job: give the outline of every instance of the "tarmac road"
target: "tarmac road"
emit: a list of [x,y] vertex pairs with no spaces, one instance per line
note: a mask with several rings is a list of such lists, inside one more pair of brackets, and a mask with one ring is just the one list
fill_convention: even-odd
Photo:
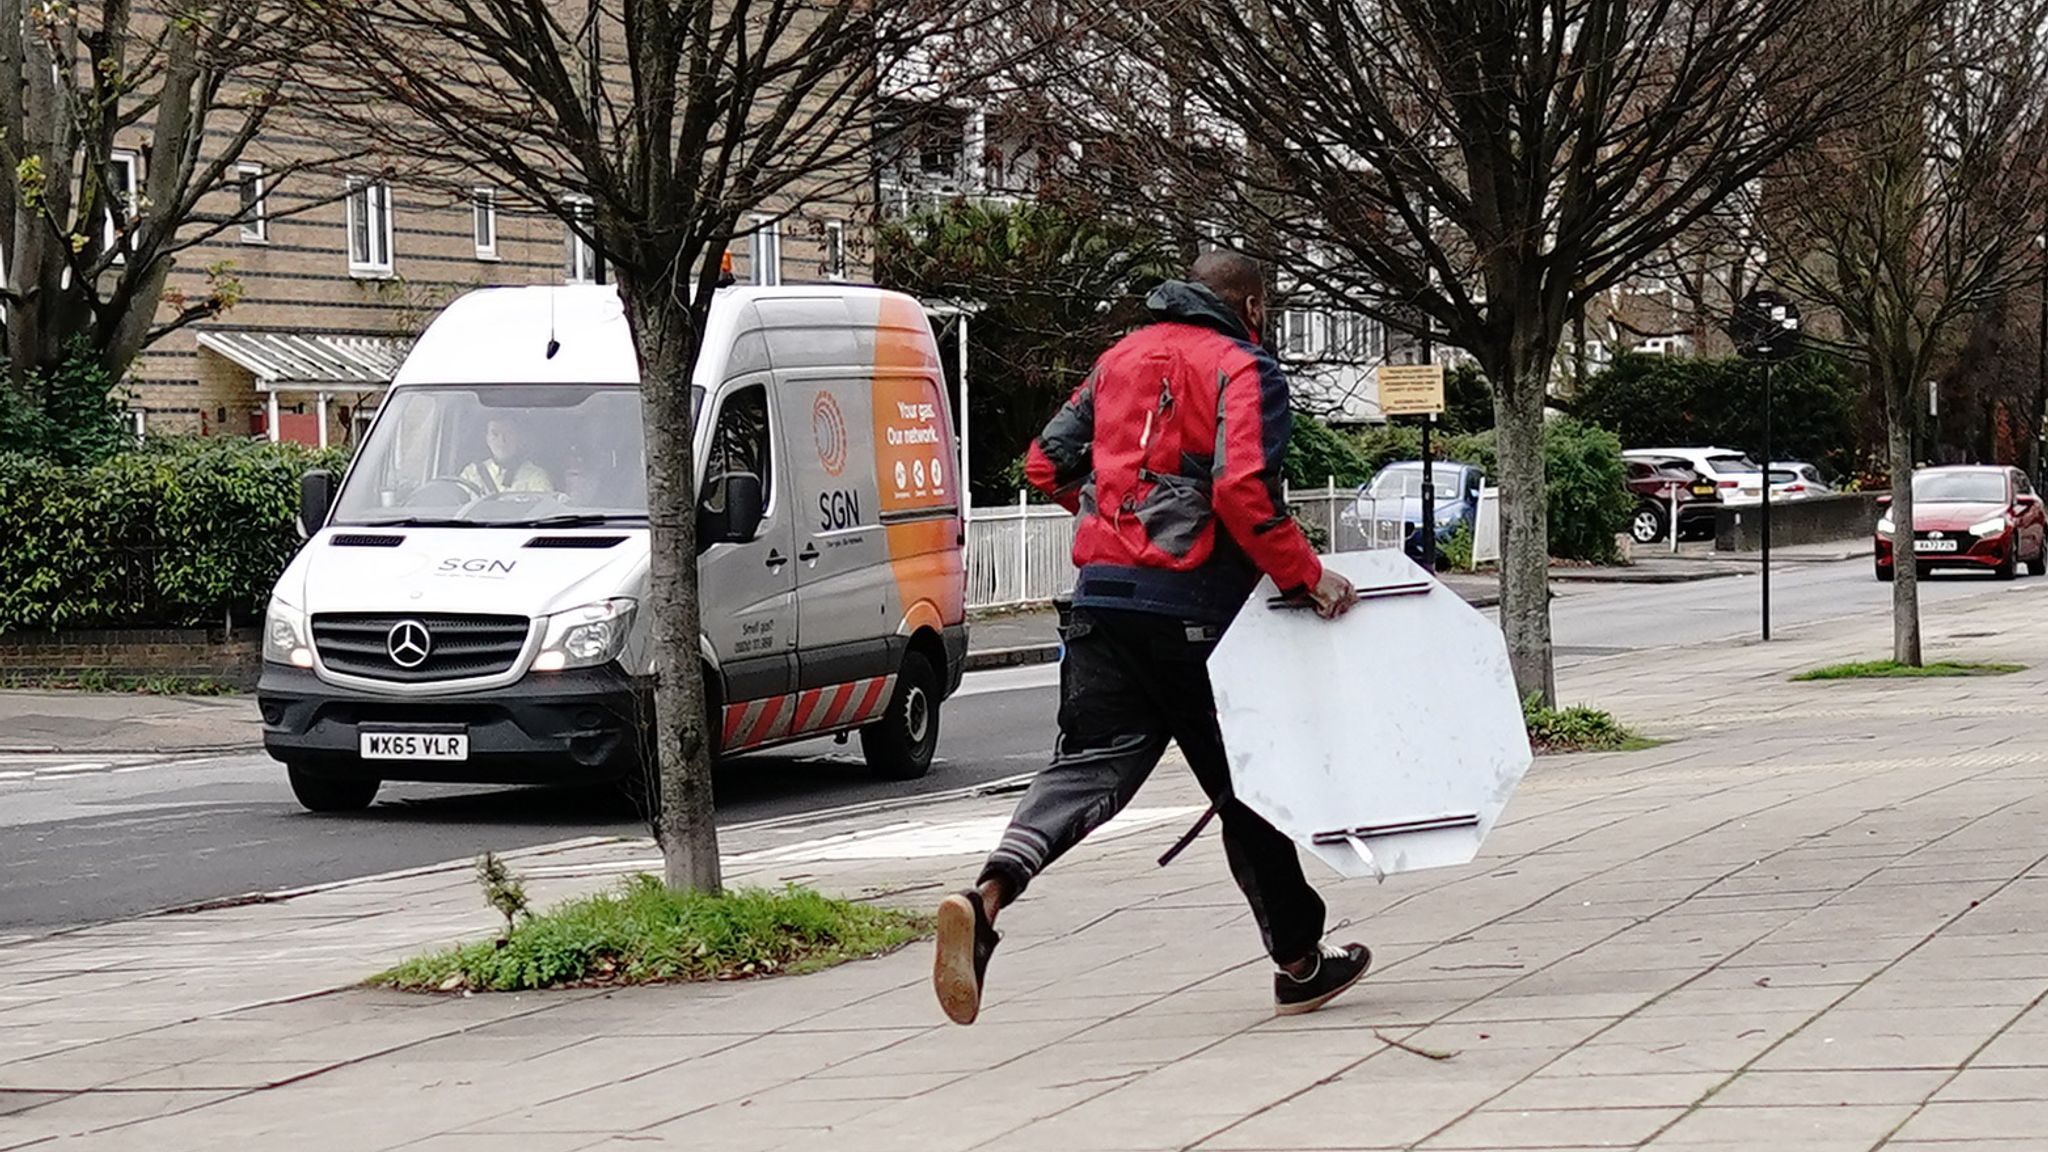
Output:
[[[314,816],[297,808],[279,767],[260,755],[181,759],[117,756],[0,756],[0,934],[33,933],[203,901],[357,877],[586,835],[639,835],[645,830],[633,811],[604,791],[388,784],[374,809],[354,816]],[[940,762],[924,781],[883,785],[866,777],[856,745],[818,741],[737,760],[720,772],[721,823],[751,821],[987,784],[1032,771],[1044,763],[1051,743],[1057,669],[1041,666],[973,674],[944,711]],[[1553,605],[1559,664],[1644,648],[1674,647],[1674,675],[1683,675],[1683,646],[1746,640],[1756,635],[1758,581],[1746,576],[1675,585],[1563,587]],[[1774,576],[1774,611],[1780,631],[1822,619],[1888,610],[1890,589],[1873,581],[1868,560],[1787,565]],[[1978,595],[2048,593],[2048,578],[2005,585],[1979,579],[1938,580],[1926,587],[1929,623],[1941,624],[1944,606]]]

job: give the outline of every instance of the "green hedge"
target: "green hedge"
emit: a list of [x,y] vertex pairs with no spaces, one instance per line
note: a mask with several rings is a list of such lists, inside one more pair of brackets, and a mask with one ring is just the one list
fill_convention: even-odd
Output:
[[93,465],[74,467],[0,454],[0,629],[195,625],[253,622],[299,542],[294,524],[299,476],[317,463],[340,468],[346,454],[242,440],[167,439]]
[[[1629,448],[1716,446],[1760,454],[1763,429],[1763,381],[1760,366],[1740,359],[1629,354],[1587,381],[1570,403],[1577,417],[1612,431]],[[1773,368],[1771,383],[1773,415],[1773,456],[1779,460],[1801,460],[1821,464],[1833,476],[1853,470],[1857,444],[1855,421],[1858,388],[1833,357],[1812,353]]]

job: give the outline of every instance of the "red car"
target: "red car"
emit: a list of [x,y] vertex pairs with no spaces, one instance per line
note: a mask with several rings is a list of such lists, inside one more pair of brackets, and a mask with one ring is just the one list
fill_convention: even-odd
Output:
[[[2001,579],[2011,579],[2023,561],[2031,575],[2048,574],[2048,514],[2025,473],[2016,468],[1992,466],[1947,466],[1919,470],[1913,475],[1913,549],[1922,572],[1935,568],[1964,568],[1994,571]],[[1888,506],[1875,528],[1875,571],[1880,582],[1893,579],[1895,524]],[[1889,505],[1889,497],[1881,497],[1880,504]]]

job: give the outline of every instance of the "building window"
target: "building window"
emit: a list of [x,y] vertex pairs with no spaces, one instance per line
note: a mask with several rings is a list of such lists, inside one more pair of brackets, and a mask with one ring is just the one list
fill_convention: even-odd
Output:
[[1311,350],[1311,332],[1314,316],[1309,310],[1289,309],[1281,314],[1281,346],[1284,354],[1295,357],[1307,357]]
[[593,207],[586,201],[577,201],[574,206],[574,223],[566,229],[564,273],[566,282],[573,284],[589,284],[597,282],[599,256],[590,236],[594,219]]
[[105,217],[104,230],[104,248],[116,252],[115,259],[120,262],[126,258],[118,252],[121,237],[116,224],[117,217],[123,230],[132,230],[134,223],[132,215],[138,203],[140,161],[136,153],[125,151],[115,151],[109,157],[111,203]]
[[825,226],[824,246],[825,250],[825,268],[828,279],[837,282],[846,280],[848,275],[848,263],[846,247],[845,224],[839,221],[830,221]]
[[751,246],[751,282],[757,286],[775,286],[781,283],[781,263],[779,221],[768,217],[756,217]]
[[241,163],[236,166],[239,202],[240,238],[244,243],[267,243],[267,220],[266,183],[263,166],[255,163]]
[[393,270],[393,228],[391,190],[387,184],[360,178],[351,178],[348,183],[347,220],[349,243],[349,265],[351,274],[365,276],[389,276]]
[[497,210],[494,189],[480,188],[472,191],[473,236],[476,256],[479,260],[494,261],[499,258],[497,246]]

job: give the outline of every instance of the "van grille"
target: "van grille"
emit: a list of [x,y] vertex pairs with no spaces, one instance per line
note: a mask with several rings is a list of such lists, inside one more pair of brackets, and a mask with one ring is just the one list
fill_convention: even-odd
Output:
[[[315,614],[311,623],[314,642],[324,666],[337,673],[397,682],[414,683],[487,677],[511,671],[527,641],[531,622],[523,616],[427,614],[417,615],[367,614]],[[392,654],[393,631],[408,621],[422,626],[427,638],[427,656],[414,667],[405,667]]]

